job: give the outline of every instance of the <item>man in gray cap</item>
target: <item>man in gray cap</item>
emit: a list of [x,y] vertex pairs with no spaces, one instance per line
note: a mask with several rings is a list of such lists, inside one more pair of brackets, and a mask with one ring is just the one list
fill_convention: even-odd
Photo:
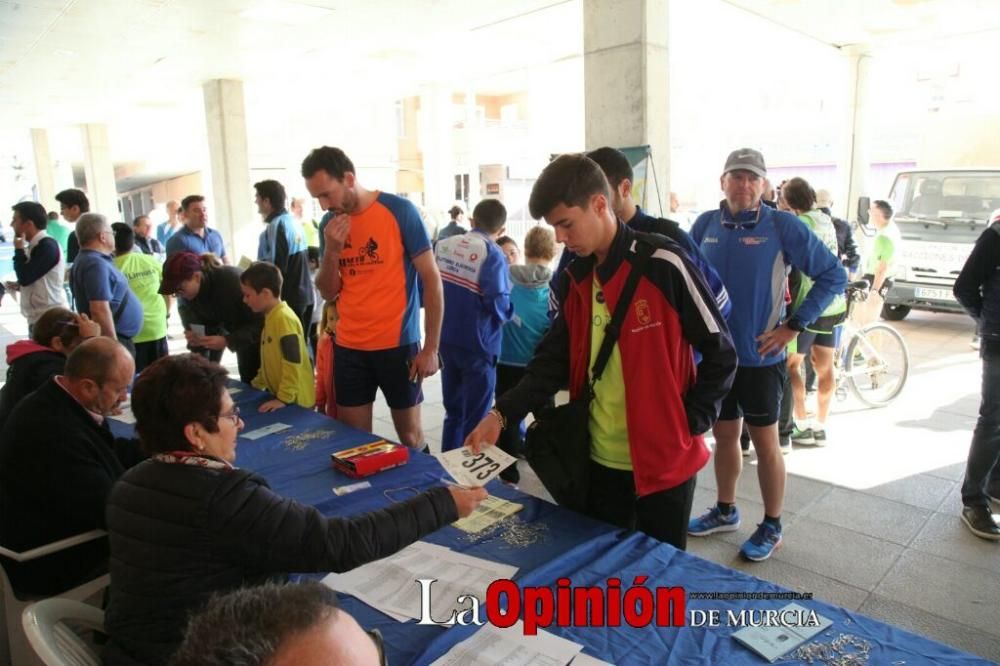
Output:
[[[744,148],[732,152],[726,161],[720,182],[724,197],[719,208],[699,215],[690,234],[719,274],[729,294],[732,305],[729,323],[740,363],[732,389],[722,404],[720,416],[713,430],[716,441],[715,468],[718,492],[717,504],[689,524],[689,535],[700,536],[739,529],[741,521],[734,496],[742,465],[739,439],[745,417],[758,458],[758,475],[765,511],[763,522],[739,550],[745,558],[754,561],[766,560],[781,543],[782,531],[780,519],[785,483],[785,467],[779,446],[778,417],[785,371],[785,346],[818,317],[835,295],[844,291],[847,275],[837,259],[798,217],[760,204],[767,172],[763,156],[756,149]],[[785,311],[786,275],[793,265],[815,283],[798,309],[789,317]]]

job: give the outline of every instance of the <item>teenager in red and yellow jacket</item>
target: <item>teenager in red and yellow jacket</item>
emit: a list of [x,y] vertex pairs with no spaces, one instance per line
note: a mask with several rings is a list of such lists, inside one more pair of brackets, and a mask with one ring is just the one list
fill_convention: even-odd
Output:
[[[586,513],[611,523],[640,530],[683,549],[686,544],[686,531],[697,472],[710,457],[702,436],[716,420],[722,399],[730,389],[736,366],[736,354],[728,329],[702,276],[681,247],[662,236],[637,233],[616,219],[609,203],[609,185],[595,162],[581,155],[563,155],[545,168],[534,186],[529,204],[533,217],[542,217],[555,228],[557,239],[578,255],[557,283],[560,313],[538,346],[521,382],[498,399],[496,406],[468,437],[465,444],[475,449],[496,441],[505,422],[515,424],[529,411],[541,408],[554,393],[568,385],[573,399],[583,394],[589,382],[590,371],[606,328],[637,257],[637,242],[651,243],[655,248],[639,281],[611,357],[596,387],[590,407],[590,484]],[[696,370],[692,355],[696,349],[703,357]]]

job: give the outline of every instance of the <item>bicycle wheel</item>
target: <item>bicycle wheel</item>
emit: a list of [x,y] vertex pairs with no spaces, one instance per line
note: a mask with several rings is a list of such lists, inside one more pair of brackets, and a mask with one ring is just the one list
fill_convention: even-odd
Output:
[[892,327],[883,323],[875,323],[864,327],[855,334],[848,345],[844,361],[844,367],[847,381],[857,399],[870,406],[884,406],[896,398],[905,384],[908,375],[909,363],[909,354],[903,337]]

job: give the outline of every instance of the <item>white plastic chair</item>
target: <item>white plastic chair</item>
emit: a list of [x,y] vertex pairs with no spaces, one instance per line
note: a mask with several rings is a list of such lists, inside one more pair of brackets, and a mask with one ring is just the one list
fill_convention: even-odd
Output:
[[104,630],[104,612],[79,601],[55,597],[33,603],[27,606],[22,615],[23,630],[32,648],[46,666],[100,666],[101,659],[69,625],[100,631]]
[[[40,663],[28,642],[22,626],[22,614],[26,607],[39,598],[20,599],[15,595],[5,570],[0,565],[0,585],[2,592],[4,622],[0,623],[0,662],[17,666],[31,666]],[[93,530],[22,552],[15,552],[0,546],[0,554],[17,562],[26,562],[106,536],[106,532],[99,530]],[[84,601],[95,595],[108,586],[110,581],[110,576],[106,574],[60,594],[59,596],[75,600]]]

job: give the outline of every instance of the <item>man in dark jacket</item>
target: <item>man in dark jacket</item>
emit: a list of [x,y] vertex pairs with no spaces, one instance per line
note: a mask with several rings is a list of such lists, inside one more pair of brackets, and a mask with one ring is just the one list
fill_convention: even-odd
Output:
[[968,457],[966,473],[962,488],[962,520],[972,533],[984,539],[1000,540],[1000,528],[991,512],[990,501],[1000,504],[1000,211],[995,211],[991,217],[993,223],[981,235],[955,282],[954,296],[976,322],[982,338],[980,353],[983,362],[981,406]]
[[[711,456],[702,436],[715,422],[736,370],[736,353],[726,324],[700,271],[679,246],[654,234],[639,234],[617,219],[612,207],[610,185],[596,162],[583,155],[561,155],[544,169],[532,189],[529,206],[533,218],[543,218],[555,228],[556,239],[578,256],[557,280],[559,315],[538,345],[521,381],[501,397],[464,443],[474,449],[496,442],[504,427],[515,427],[526,414],[541,407],[567,383],[573,400],[582,397],[590,384],[591,367],[631,271],[635,270],[640,240],[656,248],[643,271],[607,366],[594,387],[589,409],[590,461],[586,514],[625,528],[635,528],[683,550],[697,473]],[[695,372],[693,351],[702,354]]]
[[[104,336],[80,344],[67,359],[64,374],[54,377],[15,407],[0,433],[0,544],[18,553],[88,531],[105,527],[104,508],[112,486],[125,470],[143,457],[136,442],[113,437],[106,418],[124,399],[135,369],[132,358],[120,343]],[[100,539],[25,563],[2,562],[17,593],[52,596],[98,576],[107,569],[107,540]]]

